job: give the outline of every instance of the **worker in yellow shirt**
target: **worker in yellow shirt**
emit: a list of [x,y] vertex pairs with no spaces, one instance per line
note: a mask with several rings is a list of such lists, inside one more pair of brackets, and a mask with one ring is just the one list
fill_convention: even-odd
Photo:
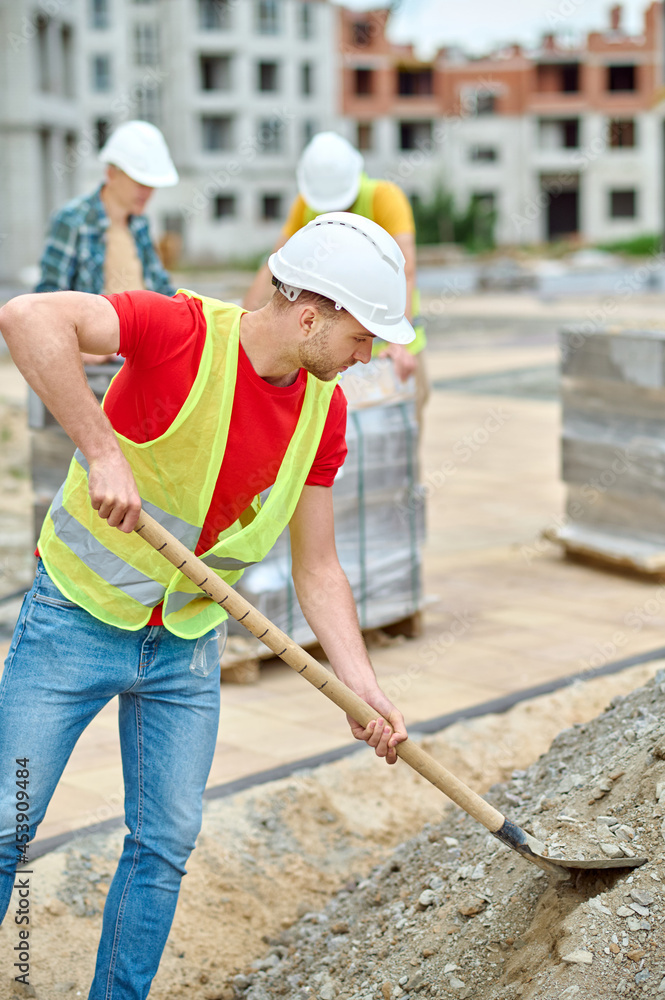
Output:
[[[371,179],[365,174],[363,157],[346,139],[334,132],[322,132],[315,135],[303,152],[297,168],[298,194],[291,207],[280,237],[274,246],[274,252],[282,247],[290,237],[315,217],[326,212],[347,211],[374,221],[389,233],[397,243],[404,256],[407,287],[407,317],[416,329],[416,339],[407,347],[380,341],[375,344],[373,353],[392,358],[398,378],[403,381],[413,374],[416,378],[416,406],[419,419],[428,394],[428,389],[422,354],[425,343],[425,334],[422,325],[414,314],[418,307],[418,294],[415,288],[416,266],[414,218],[409,201],[398,186],[388,181]],[[265,305],[272,293],[272,279],[267,263],[258,272],[245,298],[244,307],[252,311]]]

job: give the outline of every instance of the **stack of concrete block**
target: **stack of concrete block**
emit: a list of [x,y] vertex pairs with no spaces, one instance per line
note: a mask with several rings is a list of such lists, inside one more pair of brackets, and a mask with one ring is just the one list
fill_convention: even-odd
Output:
[[665,570],[665,330],[611,330],[587,331],[570,327],[561,332],[562,476],[567,488],[566,514],[558,526],[546,532],[570,552],[590,556],[615,565],[623,565],[646,573]]
[[[412,387],[395,386],[385,367],[391,363],[378,360],[354,375],[353,385],[342,382],[350,402],[347,425],[348,456],[333,486],[336,545],[340,562],[350,582],[362,629],[379,628],[416,616],[422,605],[422,572],[421,549],[424,533],[424,500],[418,488],[418,433]],[[300,610],[291,578],[288,529],[262,564],[248,568],[236,588],[270,620],[300,644],[311,644],[315,638]],[[229,635],[246,633],[242,626],[230,621]]]

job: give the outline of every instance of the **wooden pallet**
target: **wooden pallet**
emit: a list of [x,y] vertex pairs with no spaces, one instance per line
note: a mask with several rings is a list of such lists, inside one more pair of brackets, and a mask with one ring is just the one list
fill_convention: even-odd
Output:
[[655,582],[661,582],[665,573],[665,546],[661,544],[651,543],[622,534],[618,531],[567,525],[561,528],[547,528],[542,533],[542,537],[551,542],[560,545],[568,557],[585,562],[598,568],[626,573],[651,580]]
[[245,636],[238,636],[234,635],[229,637],[221,660],[221,673],[220,677],[222,683],[248,684],[257,683],[260,677],[260,659],[274,655],[263,643],[249,635]]

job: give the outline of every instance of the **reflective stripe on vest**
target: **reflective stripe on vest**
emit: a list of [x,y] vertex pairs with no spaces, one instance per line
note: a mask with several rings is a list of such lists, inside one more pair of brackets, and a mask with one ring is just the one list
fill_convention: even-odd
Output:
[[136,570],[104,546],[66,510],[62,504],[64,483],[53,500],[50,514],[58,535],[83,562],[97,574],[115,580],[114,585],[134,600],[147,607],[156,607],[163,598],[164,589],[152,579]]
[[[71,461],[68,476],[46,517],[38,545],[49,575],[66,596],[106,623],[134,631],[146,625],[153,607],[164,599],[163,624],[182,638],[198,638],[227,618],[226,613],[135,533],[127,534],[109,526],[90,505],[88,490],[88,463],[79,451]],[[209,508],[225,450],[235,388],[241,308],[184,291],[186,295],[200,299],[208,330],[197,374],[190,393],[168,429],[158,438],[139,444],[117,434],[119,444],[131,464],[144,508],[192,551],[196,546]],[[308,374],[301,413],[266,503],[261,508],[258,496],[220,535],[216,544],[202,556],[214,572],[232,585],[246,567],[264,558],[292,516],[320,441],[336,382],[323,383]]]

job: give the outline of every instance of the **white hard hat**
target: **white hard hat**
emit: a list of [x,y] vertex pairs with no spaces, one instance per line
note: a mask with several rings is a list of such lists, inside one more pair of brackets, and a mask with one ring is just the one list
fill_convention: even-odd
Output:
[[162,133],[157,127],[147,121],[133,120],[121,124],[112,134],[100,152],[99,157],[102,162],[115,165],[138,183],[155,188],[172,186],[178,183],[179,178]]
[[296,232],[281,248],[270,256],[268,264],[278,288],[290,301],[294,301],[304,289],[333,299],[338,309],[344,308],[371,333],[390,343],[405,344],[415,339],[415,332],[404,315],[406,302],[405,259],[397,243],[382,227],[370,220],[351,213],[339,212],[321,215]]
[[321,132],[314,136],[303,152],[297,167],[297,179],[299,191],[306,202],[314,211],[323,213],[348,210],[354,203],[359,193],[364,162],[362,155],[343,137],[334,132]]

